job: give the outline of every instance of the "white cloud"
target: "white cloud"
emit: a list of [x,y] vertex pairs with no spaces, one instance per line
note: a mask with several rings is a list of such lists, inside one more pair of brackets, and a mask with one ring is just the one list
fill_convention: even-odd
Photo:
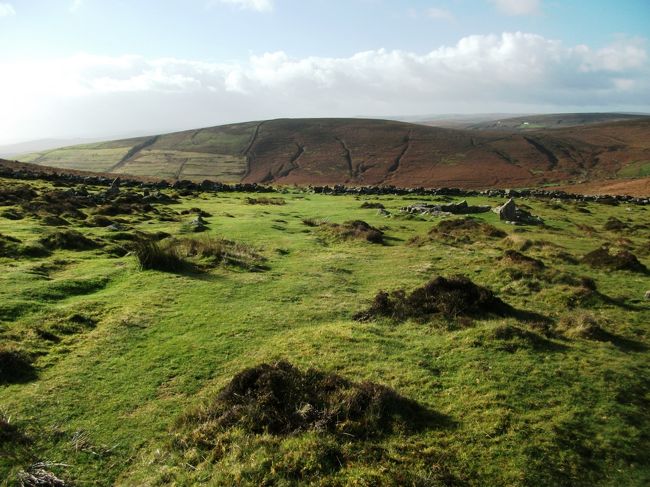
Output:
[[0,18],[12,16],[16,14],[16,12],[14,8],[11,3],[0,2]]
[[541,0],[490,0],[499,10],[508,15],[516,16],[519,15],[535,15],[541,13]]
[[272,11],[273,7],[273,0],[210,0],[209,4],[220,3],[229,4],[237,7],[243,9],[252,10],[260,12]]
[[316,57],[294,58],[283,52],[263,53],[238,63],[211,63],[173,58],[149,59],[139,56],[104,57],[85,54],[45,61],[0,63],[0,72],[9,72],[13,75],[0,77],[0,105],[5,116],[0,118],[0,136],[5,140],[74,135],[79,136],[122,133],[131,131],[148,132],[205,126],[234,121],[282,117],[315,116],[374,116],[406,114],[551,111],[616,110],[650,111],[650,63],[645,45],[639,39],[620,39],[608,47],[595,49],[585,45],[571,46],[533,34],[505,33],[501,35],[476,35],[463,38],[456,45],[440,47],[424,54],[383,49],[360,52],[349,57]]
[[74,12],[73,13],[77,11],[83,6],[84,0],[73,0],[69,8],[70,12]]
[[454,20],[453,14],[448,10],[441,8],[432,7],[426,10],[426,15],[430,18],[438,20],[443,20],[450,21]]

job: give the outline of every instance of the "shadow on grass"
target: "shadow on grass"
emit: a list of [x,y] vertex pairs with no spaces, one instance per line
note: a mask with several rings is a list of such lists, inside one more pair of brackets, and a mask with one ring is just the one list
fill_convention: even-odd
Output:
[[36,370],[32,363],[31,358],[24,352],[14,347],[7,345],[0,347],[0,384],[17,384],[29,382],[37,378]]
[[589,339],[600,342],[610,343],[620,349],[627,352],[642,352],[648,350],[647,345],[637,341],[629,339],[613,333],[611,333],[601,328],[598,328]]
[[560,352],[569,349],[566,345],[552,341],[545,337],[529,330],[514,325],[504,324],[487,330],[481,334],[475,344],[483,346],[493,347],[499,350],[513,353],[519,350],[530,350],[548,352]]
[[394,246],[399,244],[400,243],[405,242],[405,239],[398,237],[392,236],[388,236],[384,234],[384,238],[383,236],[384,241],[383,245],[386,246]]
[[507,314],[521,322],[531,324],[537,324],[550,325],[554,322],[552,319],[546,316],[539,313],[527,310],[519,309],[513,307],[509,305],[507,305],[509,309]]

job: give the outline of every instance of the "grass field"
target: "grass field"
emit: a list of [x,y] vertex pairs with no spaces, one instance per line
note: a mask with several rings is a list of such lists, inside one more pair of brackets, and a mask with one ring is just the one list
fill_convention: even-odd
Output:
[[646,177],[650,176],[650,161],[638,161],[627,166],[618,172],[618,176],[623,177]]
[[[76,485],[376,485],[641,486],[650,483],[650,336],[650,301],[643,298],[650,285],[648,272],[591,267],[581,257],[607,243],[611,255],[623,250],[638,256],[640,266],[650,266],[649,209],[642,206],[519,200],[546,223],[542,226],[515,226],[501,222],[493,212],[476,215],[477,221],[494,227],[466,225],[466,230],[430,231],[442,221],[460,219],[406,215],[400,207],[436,198],[325,196],[292,188],[265,198],[246,193],[182,194],[169,190],[152,200],[141,192],[121,191],[126,206],[100,196],[104,188],[88,188],[89,196],[47,183],[0,180],[0,477],[6,486],[38,467]],[[311,367],[358,383],[371,382],[387,386],[425,411],[397,420],[378,432],[351,429],[343,420],[334,429],[308,428],[280,434],[262,426],[260,432],[243,421],[220,422],[205,413],[220,401],[218,392],[245,368],[287,360],[303,372]],[[437,313],[403,320],[387,316],[357,321],[354,315],[368,309],[379,291],[414,290],[434,277],[460,274],[487,288],[512,307],[508,313]],[[196,239],[213,252],[217,236],[227,255],[183,254],[187,266],[172,272],[139,269],[134,245],[135,232],[144,232],[163,246]],[[360,219],[384,234],[375,244],[337,224]],[[206,229],[198,234],[190,230],[199,209]],[[502,199],[468,198],[469,204],[503,204]],[[382,204],[391,215],[387,217],[362,203]],[[312,407],[302,403],[300,414]]]

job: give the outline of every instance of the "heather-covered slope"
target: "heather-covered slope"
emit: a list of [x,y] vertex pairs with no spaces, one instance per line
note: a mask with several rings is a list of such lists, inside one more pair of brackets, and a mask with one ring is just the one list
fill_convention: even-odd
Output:
[[156,177],[172,180],[178,179],[259,182],[279,184],[325,184],[390,185],[410,187],[456,186],[469,188],[534,186],[543,184],[591,181],[622,177],[644,177],[650,168],[650,117],[633,120],[576,126],[561,129],[518,132],[449,129],[382,120],[344,119],[283,119],[221,126],[162,135],[64,148],[22,157],[22,161],[64,168]]

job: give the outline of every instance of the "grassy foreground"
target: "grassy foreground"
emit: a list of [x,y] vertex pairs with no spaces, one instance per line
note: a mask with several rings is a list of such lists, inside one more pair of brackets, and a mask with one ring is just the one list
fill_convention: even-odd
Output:
[[[391,485],[638,486],[650,484],[650,337],[650,301],[644,299],[650,277],[643,267],[650,266],[650,212],[647,207],[520,200],[545,221],[544,226],[515,226],[502,223],[493,212],[476,215],[479,225],[437,225],[456,218],[408,216],[398,208],[436,198],[325,196],[292,189],[266,197],[245,193],[143,195],[142,191],[121,190],[124,200],[90,204],[106,188],[70,188],[32,181],[0,180],[0,475],[4,485],[17,485],[26,473],[47,472],[74,485]],[[319,429],[307,421],[295,431],[266,429],[264,409],[257,424],[210,415],[215,403],[224,415],[223,388],[243,369],[281,361],[293,363],[298,377],[311,368],[349,382],[342,394],[384,385],[416,407],[390,428],[365,431],[340,421]],[[353,318],[369,309],[379,290],[410,292],[438,276],[451,277],[462,274],[512,307],[508,313],[463,312],[462,306],[438,313]],[[141,270],[135,237],[157,242],[158,250],[173,249],[182,264],[166,270]],[[611,255],[634,253],[640,265],[622,269],[605,259],[590,265],[581,258],[607,243]],[[470,197],[469,204],[503,204],[503,200]],[[346,228],[344,221],[367,221],[372,239],[361,225]],[[313,405],[300,404],[302,415]]]

